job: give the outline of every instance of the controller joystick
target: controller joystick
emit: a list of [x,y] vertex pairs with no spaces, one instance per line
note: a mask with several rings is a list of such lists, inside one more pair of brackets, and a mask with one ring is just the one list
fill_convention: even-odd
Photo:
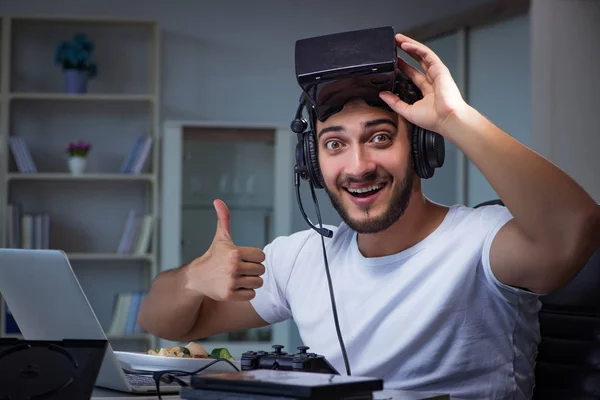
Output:
[[271,347],[275,350],[269,353],[264,351],[247,351],[242,354],[241,361],[242,370],[269,369],[275,369],[293,371],[315,372],[319,373],[338,374],[340,373],[326,360],[324,356],[313,353],[308,353],[309,346],[297,346],[298,353],[294,354],[289,354],[283,351],[284,346],[276,344]]
[[298,346],[297,349],[298,349],[300,353],[298,354],[306,354],[308,349],[310,348],[307,346]]

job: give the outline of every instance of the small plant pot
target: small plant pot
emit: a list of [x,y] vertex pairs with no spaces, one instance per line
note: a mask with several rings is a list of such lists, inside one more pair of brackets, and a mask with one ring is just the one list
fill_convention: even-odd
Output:
[[68,160],[68,164],[70,172],[75,175],[81,174],[85,172],[87,161],[85,157],[77,156],[73,156],[75,157],[70,157]]
[[82,94],[87,92],[88,72],[75,69],[64,69],[63,71],[65,92],[73,94]]

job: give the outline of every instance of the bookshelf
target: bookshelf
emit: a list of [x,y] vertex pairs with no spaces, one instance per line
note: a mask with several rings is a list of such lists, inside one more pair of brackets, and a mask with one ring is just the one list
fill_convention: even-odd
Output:
[[[142,332],[128,334],[110,333],[118,295],[147,291],[154,277],[159,271],[159,210],[160,32],[156,21],[85,16],[0,16],[0,225],[0,247],[24,247],[23,230],[12,231],[14,224],[21,226],[24,214],[43,214],[50,222],[41,243],[65,251],[88,298],[113,347],[118,350],[143,351],[158,344],[158,337]],[[76,33],[83,33],[94,43],[93,60],[98,64],[98,75],[88,81],[87,90],[81,93],[67,93],[61,66],[54,63],[55,51],[61,40],[71,41]],[[131,212],[148,217],[150,234],[142,252],[118,249]],[[78,139],[92,144],[84,172],[76,175],[69,171],[65,145]],[[139,169],[132,172],[123,168],[139,137],[152,139],[150,149]],[[17,137],[24,141],[36,169],[28,172],[20,168],[10,142]],[[0,337],[19,337],[11,323],[6,305],[3,299],[0,303]],[[129,247],[133,248],[140,237],[132,234]],[[140,232],[132,222],[131,232]]]

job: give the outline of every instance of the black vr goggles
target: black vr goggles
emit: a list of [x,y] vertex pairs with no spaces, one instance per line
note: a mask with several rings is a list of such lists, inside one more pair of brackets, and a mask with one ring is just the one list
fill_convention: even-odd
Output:
[[323,121],[333,114],[341,110],[345,103],[352,98],[360,97],[369,105],[391,110],[387,104],[379,98],[379,92],[384,91],[396,92],[398,73],[397,47],[392,26],[339,33],[298,40],[295,47],[295,63],[297,80],[309,102],[306,106],[312,109],[316,118]]
[[[294,119],[290,125],[291,130],[298,135],[298,144],[296,148],[296,172],[298,177],[310,181],[315,188],[323,188],[324,184],[318,163],[318,151],[314,132],[317,120],[324,121],[333,114],[340,111],[351,98],[362,98],[368,105],[392,111],[387,104],[378,97],[381,91],[390,91],[411,105],[423,97],[421,91],[398,67],[398,52],[393,27],[372,28],[303,39],[296,42],[295,59],[297,80],[303,92]],[[440,168],[444,164],[445,148],[443,137],[437,133],[413,125],[411,135],[412,150],[414,166],[417,175],[424,179],[432,177],[436,168]],[[301,116],[304,108],[309,112],[310,124]]]

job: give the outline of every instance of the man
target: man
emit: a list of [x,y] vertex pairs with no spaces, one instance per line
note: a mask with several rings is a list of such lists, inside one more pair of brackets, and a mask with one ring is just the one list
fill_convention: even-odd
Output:
[[[380,95],[394,112],[368,105],[360,99],[350,100],[342,110],[316,125],[318,159],[326,190],[344,221],[325,242],[341,330],[353,374],[383,377],[387,387],[450,393],[459,398],[531,398],[534,382],[533,371],[539,337],[538,321],[539,295],[555,290],[574,276],[600,244],[600,214],[597,204],[565,173],[505,133],[464,102],[447,68],[427,46],[400,34],[396,36],[397,44],[421,65],[423,73],[399,59],[401,71],[421,90],[423,98],[411,104],[389,92]],[[190,264],[159,274],[140,310],[139,323],[145,329],[169,340],[188,341],[224,332],[252,328],[294,318],[304,343],[314,352],[324,355],[340,372],[345,370],[333,320],[319,234],[309,230],[276,239],[263,250],[235,246],[231,239],[227,206],[217,199],[214,204],[219,221],[214,240],[207,252]],[[426,199],[413,169],[409,131],[411,123],[438,133],[461,149],[482,172],[507,207],[491,206],[475,209],[459,205],[447,207]]]

